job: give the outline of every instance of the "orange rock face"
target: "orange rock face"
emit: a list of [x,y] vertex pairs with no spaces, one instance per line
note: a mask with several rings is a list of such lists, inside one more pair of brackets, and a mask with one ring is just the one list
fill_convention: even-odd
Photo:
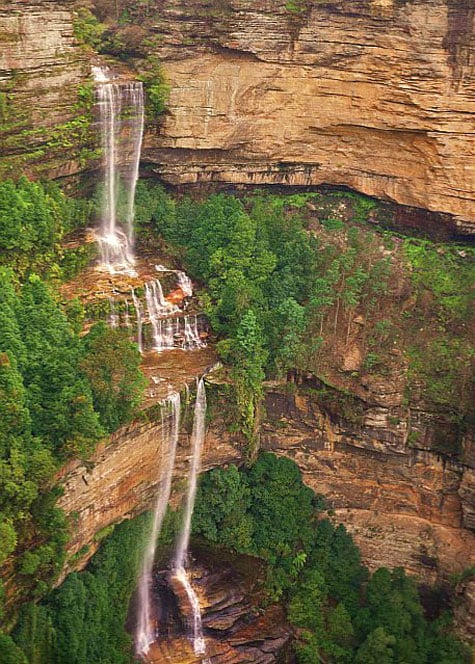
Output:
[[[463,525],[463,508],[466,488],[465,475],[472,473],[466,466],[440,459],[428,451],[411,449],[395,442],[379,422],[364,429],[349,428],[320,411],[311,398],[269,393],[266,407],[269,419],[262,432],[261,443],[264,449],[292,458],[300,467],[305,482],[316,492],[324,495],[338,522],[342,522],[354,536],[366,563],[373,568],[381,566],[403,566],[411,573],[430,583],[462,571],[473,563],[475,535]],[[160,422],[136,422],[113,435],[108,443],[88,463],[72,462],[63,469],[62,480],[65,491],[59,503],[70,516],[73,525],[69,553],[74,554],[85,545],[91,546],[79,563],[84,565],[96,547],[99,532],[111,524],[135,515],[151,507],[157,493],[163,433]],[[243,447],[215,420],[208,430],[203,455],[203,469],[242,462]],[[183,479],[188,472],[189,442],[187,434],[183,433],[180,440],[175,471],[175,502],[180,499]]]
[[[135,422],[113,434],[107,444],[99,448],[93,457],[85,463],[74,461],[63,467],[60,480],[64,488],[64,495],[59,499],[59,504],[71,518],[71,538],[67,548],[71,556],[81,550],[86,544],[89,548],[80,559],[73,564],[76,569],[83,567],[97,548],[101,532],[110,525],[132,517],[153,507],[158,492],[162,447],[164,443],[164,430],[159,416],[155,415],[154,421]],[[228,438],[214,435],[218,430],[207,435],[204,448],[203,471],[215,466],[239,461],[241,454]],[[190,448],[189,436],[183,431],[178,446],[174,476],[176,489],[180,495],[180,481],[187,477]]]
[[261,437],[264,449],[292,458],[300,467],[305,483],[317,493],[322,493],[334,511],[337,522],[343,522],[360,548],[365,562],[370,568],[402,566],[410,573],[429,583],[446,578],[451,574],[461,572],[475,562],[475,534],[464,526],[463,495],[460,490],[467,485],[466,478],[472,471],[466,466],[439,458],[433,453],[408,447],[378,421],[368,419],[365,426],[352,426],[320,410],[313,397],[286,395],[273,392],[268,394],[266,409],[270,420]]
[[288,13],[283,2],[251,3],[235,0],[208,12],[201,1],[179,2],[162,2],[159,25],[153,29],[162,36],[157,46],[171,90],[166,115],[159,135],[150,133],[145,141],[144,158],[164,180],[174,184],[215,182],[245,184],[317,185],[322,183],[346,185],[367,194],[411,206],[449,213],[460,217],[460,223],[475,219],[475,143],[473,139],[475,106],[473,21],[475,10],[465,2],[455,3],[444,0],[377,0],[313,2],[309,11],[297,16]]

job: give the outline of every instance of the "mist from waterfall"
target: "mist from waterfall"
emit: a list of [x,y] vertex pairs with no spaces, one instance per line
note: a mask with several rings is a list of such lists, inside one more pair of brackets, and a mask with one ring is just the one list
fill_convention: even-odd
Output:
[[158,631],[152,608],[153,567],[157,541],[166,511],[169,500],[179,432],[181,402],[179,393],[174,393],[162,402],[162,420],[163,442],[161,457],[161,468],[159,490],[155,507],[151,533],[144,554],[138,587],[137,608],[137,625],[135,635],[135,647],[137,655],[142,655],[147,653],[152,643],[156,640]]
[[194,651],[196,655],[204,654],[206,649],[203,633],[199,600],[190,582],[186,569],[186,561],[191,529],[191,524],[197,488],[197,481],[201,466],[201,458],[205,435],[206,395],[204,380],[202,377],[198,383],[191,440],[191,460],[188,478],[188,488],[186,497],[184,518],[180,534],[177,543],[173,565],[172,576],[181,583],[187,595],[193,614],[192,632],[191,637]]
[[98,238],[101,254],[101,267],[112,273],[123,272],[132,273],[134,262],[133,247],[134,237],[133,228],[135,191],[137,182],[144,123],[144,100],[142,83],[137,81],[115,82],[109,79],[107,70],[99,67],[93,67],[93,74],[97,84],[96,94],[99,111],[104,168],[104,188],[102,200],[101,220]]

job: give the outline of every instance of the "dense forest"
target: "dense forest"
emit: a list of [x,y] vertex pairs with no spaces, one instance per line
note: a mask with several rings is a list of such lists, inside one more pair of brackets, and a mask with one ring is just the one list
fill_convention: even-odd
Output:
[[[247,468],[216,469],[202,477],[194,519],[194,534],[214,545],[261,558],[267,566],[266,602],[283,601],[296,636],[296,655],[299,662],[438,662],[442,664],[469,661],[466,648],[451,635],[449,613],[427,617],[415,584],[402,570],[380,570],[370,575],[349,535],[325,513],[324,502],[303,485],[297,467],[290,461],[258,453],[258,435],[266,379],[284,379],[289,372],[311,371],[331,387],[336,349],[348,338],[356,317],[372,318],[373,324],[359,340],[364,355],[360,368],[343,374],[348,389],[366,375],[387,376],[397,356],[409,361],[407,403],[416,395],[445,415],[458,435],[441,440],[438,452],[457,457],[460,435],[473,417],[467,395],[470,362],[469,323],[470,248],[399,235],[368,222],[376,202],[353,193],[274,195],[263,193],[174,198],[159,186],[143,182],[137,192],[137,229],[140,247],[185,267],[200,286],[199,300],[208,317],[231,391],[230,426],[242,433]],[[138,414],[145,382],[140,370],[140,354],[123,329],[110,329],[102,319],[84,329],[85,311],[79,300],[61,301],[58,286],[77,274],[91,259],[91,248],[66,243],[71,235],[93,223],[97,203],[67,198],[57,186],[21,180],[0,183],[1,228],[0,395],[3,422],[1,454],[0,557],[16,583],[6,589],[5,625],[12,626],[16,607],[27,598],[11,636],[1,634],[3,662],[131,662],[131,640],[124,627],[146,526],[143,517],[115,528],[85,572],[71,574],[57,590],[50,590],[63,565],[69,524],[55,505],[58,494],[54,474],[68,458],[88,458],[99,441]],[[180,520],[172,517],[163,539],[173,538],[173,524]],[[338,212],[344,200],[346,217]]]
[[385,378],[408,362],[407,403],[415,396],[446,417],[452,436],[445,431],[435,449],[451,456],[460,455],[460,440],[474,416],[469,389],[473,351],[470,335],[473,314],[469,284],[474,278],[473,248],[464,245],[437,243],[423,237],[405,237],[382,225],[377,228],[370,221],[377,208],[376,201],[353,193],[274,195],[259,192],[239,198],[221,193],[199,202],[187,197],[175,200],[160,187],[139,182],[137,202],[138,235],[153,243],[157,235],[166,241],[162,248],[184,263],[191,275],[205,286],[201,299],[219,341],[217,348],[223,360],[231,367],[240,426],[252,448],[263,377],[276,378],[293,369],[310,371],[332,387],[339,353],[347,346],[355,321],[371,320],[357,341],[362,356],[361,367],[344,372],[345,388],[350,392],[367,375]]
[[55,186],[29,182],[23,177],[15,184],[9,180],[0,184],[1,234],[0,302],[0,400],[2,416],[0,466],[0,559],[17,577],[17,597],[41,597],[62,569],[68,529],[64,514],[54,506],[60,491],[55,485],[55,473],[66,460],[73,457],[88,458],[99,440],[133,417],[141,400],[144,383],[139,367],[141,359],[136,347],[123,332],[99,323],[81,338],[81,308],[77,302],[60,303],[56,286],[70,275],[71,265],[76,265],[76,255],[62,250],[61,241],[66,233],[84,224],[89,218],[87,204],[69,199]]
[[[214,546],[252,555],[266,562],[265,603],[284,602],[289,620],[296,633],[295,649],[298,662],[302,664],[325,662],[366,664],[383,662],[457,664],[470,661],[470,651],[450,633],[450,615],[439,608],[437,615],[427,618],[414,581],[400,569],[390,570],[382,568],[371,575],[361,561],[360,553],[343,526],[335,526],[326,514],[324,499],[303,485],[298,468],[293,461],[262,453],[250,469],[215,469],[202,476],[193,521],[194,536],[205,539]],[[114,664],[132,662],[131,638],[125,630],[129,601],[135,585],[145,526],[144,517],[116,526],[85,572],[73,574],[42,603],[25,605],[13,634],[11,662],[35,662],[39,664],[87,664],[92,661]],[[170,513],[160,541],[162,546],[174,540],[180,520],[178,514]],[[21,650],[28,659],[21,659]]]

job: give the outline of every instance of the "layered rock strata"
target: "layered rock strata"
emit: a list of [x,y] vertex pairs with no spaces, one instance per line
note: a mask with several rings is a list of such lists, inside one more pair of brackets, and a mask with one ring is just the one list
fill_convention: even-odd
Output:
[[156,570],[154,589],[160,611],[161,635],[152,646],[146,660],[153,664],[159,664],[166,661],[170,664],[197,664],[207,658],[215,664],[271,664],[275,662],[287,662],[286,651],[290,650],[291,630],[286,623],[284,611],[278,604],[257,609],[262,599],[262,589],[265,573],[260,561],[254,558],[244,556],[228,555],[211,550],[194,548],[191,573],[193,586],[199,597],[206,645],[206,657],[194,655],[190,641],[186,636],[186,626],[191,624],[189,601],[180,584],[172,588],[167,580],[168,570]]
[[[122,26],[117,44],[123,44],[123,52],[141,68],[137,55],[151,52],[162,60],[171,90],[167,111],[160,130],[151,127],[145,139],[143,160],[159,177],[172,184],[209,183],[304,185],[344,185],[385,200],[454,216],[461,232],[471,232],[475,215],[475,176],[474,9],[464,0],[334,0],[324,3],[303,3],[305,11],[293,14],[286,9],[284,0],[267,0],[256,6],[244,0],[161,1],[156,14],[147,6],[146,15],[133,17],[138,3],[127,1],[94,0],[102,18],[117,17],[117,7],[140,24]],[[88,82],[92,52],[80,46],[73,37],[73,0],[3,0],[0,4],[0,80],[2,124],[2,174],[17,175],[23,170],[32,175],[59,177],[76,174],[94,166],[97,144],[84,119],[86,114],[77,90]]]
[[[160,413],[152,409],[147,412],[151,421],[137,421],[113,434],[107,443],[99,448],[91,459],[86,462],[75,460],[64,466],[59,479],[65,491],[58,504],[69,514],[71,525],[71,538],[68,544],[68,554],[73,557],[71,564],[75,569],[83,567],[97,548],[101,538],[107,531],[108,526],[136,515],[153,506],[159,489],[160,465],[166,427],[161,422]],[[228,437],[222,436],[219,428],[208,433],[205,443],[202,467],[203,471],[232,462],[240,462],[241,452]],[[174,474],[175,489],[179,493],[188,474],[188,464],[190,453],[190,437],[182,430],[178,446]]]
[[475,63],[474,10],[465,1],[445,0],[338,0],[304,3],[308,10],[297,15],[286,10],[283,0],[258,3],[236,0],[226,3],[194,0],[190,3],[163,0],[159,19],[148,23],[172,90],[160,134],[148,133],[143,157],[160,177],[173,184],[217,182],[244,184],[316,185],[323,183],[348,186],[375,197],[458,216],[461,229],[475,219]]
[[300,466],[305,483],[326,498],[338,522],[344,523],[361,549],[364,561],[371,568],[400,566],[428,583],[439,581],[455,573],[460,573],[474,562],[475,535],[464,524],[465,485],[472,471],[462,464],[440,458],[433,453],[408,447],[403,436],[393,431],[384,408],[377,409],[380,417],[375,417],[375,409],[367,409],[360,427],[324,412],[313,394],[295,395],[272,390],[267,396],[266,409],[270,419],[261,437],[264,449],[292,458]]
[[80,87],[86,83],[90,70],[89,57],[74,38],[72,18],[73,0],[0,0],[0,175],[16,177],[25,172],[31,176],[59,177],[72,174],[84,169],[91,155],[88,110],[87,100],[80,95]]
[[[475,536],[463,523],[466,485],[471,472],[466,466],[439,458],[431,452],[409,448],[369,411],[365,427],[357,427],[327,414],[311,395],[298,396],[275,390],[268,393],[266,407],[269,419],[262,431],[262,448],[290,457],[299,465],[305,482],[316,492],[324,495],[338,522],[342,522],[354,536],[366,563],[372,568],[401,566],[430,584],[462,572],[473,562]],[[62,470],[64,493],[59,503],[69,515],[73,526],[69,554],[84,553],[79,562],[83,565],[94,551],[104,529],[113,523],[132,516],[152,506],[157,493],[163,430],[160,422],[136,422],[113,435],[108,443],[87,462],[73,461]],[[242,447],[217,420],[209,427],[203,454],[203,469],[241,462],[243,455]],[[186,477],[190,444],[184,432],[180,441],[174,477],[179,498],[181,481]]]

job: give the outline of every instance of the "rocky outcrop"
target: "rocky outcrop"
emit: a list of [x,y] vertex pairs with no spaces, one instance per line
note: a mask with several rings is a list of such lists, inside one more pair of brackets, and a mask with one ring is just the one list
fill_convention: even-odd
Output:
[[215,182],[241,184],[344,185],[379,198],[458,216],[461,229],[475,219],[474,78],[474,9],[462,0],[335,0],[304,3],[308,10],[294,15],[286,9],[284,0],[250,3],[245,0],[179,2],[166,0],[160,3],[160,14],[142,19],[156,43],[155,52],[161,57],[171,89],[166,116],[159,133],[148,132],[143,158],[161,178],[173,184]]
[[78,45],[73,33],[72,14],[73,0],[0,0],[0,176],[19,176],[23,171],[32,176],[57,177],[74,174],[85,167],[91,156],[91,148],[94,142],[89,132],[89,101],[80,94],[80,87],[86,83],[90,70],[88,54]]
[[[348,423],[326,412],[312,395],[297,395],[272,388],[268,393],[266,405],[268,420],[263,427],[261,442],[264,449],[292,458],[302,470],[304,481],[317,493],[324,495],[337,520],[345,524],[361,549],[364,561],[372,568],[402,566],[426,582],[432,583],[462,572],[473,563],[475,535],[463,525],[464,511],[468,495],[466,487],[472,472],[466,466],[439,458],[431,452],[409,448],[381,420],[367,419],[365,426]],[[157,493],[163,433],[159,414],[151,409],[148,414],[156,421],[136,422],[119,431],[87,462],[73,461],[62,470],[64,494],[59,501],[72,522],[72,538],[68,546],[72,566],[83,566],[111,524],[139,513],[152,506]],[[243,455],[242,445],[228,433],[218,419],[208,429],[203,456],[203,469],[241,462]],[[174,475],[175,485],[175,503],[179,499],[190,453],[188,435],[182,432]]]
[[[113,434],[108,442],[99,448],[88,462],[72,461],[64,467],[59,478],[65,491],[58,503],[68,514],[71,524],[71,538],[68,544],[68,553],[71,559],[69,565],[77,569],[83,567],[94,552],[110,525],[152,508],[158,494],[162,449],[165,444],[166,428],[162,423],[160,409],[156,406],[145,412],[144,421],[137,421]],[[215,428],[207,435],[204,448],[203,471],[232,462],[239,462],[241,455],[239,448],[228,436],[223,436],[221,428]],[[188,473],[188,460],[191,453],[189,435],[183,430],[179,442],[174,472],[175,491],[180,495],[181,486]]]
[[[246,556],[234,555],[219,551],[194,547],[191,576],[194,589],[199,597],[207,657],[215,664],[271,664],[275,662],[287,663],[286,651],[290,650],[291,630],[286,623],[284,610],[280,605],[260,606],[263,596],[264,568],[260,560]],[[152,664],[160,664],[165,661],[171,664],[198,664],[204,658],[194,655],[190,640],[186,636],[188,626],[192,624],[187,597],[179,585],[171,587],[167,570],[156,570],[154,591],[160,611],[161,636],[152,646],[146,660]]]
[[[302,3],[305,12],[289,12],[284,0],[267,0],[258,4],[240,0],[161,1],[155,8],[144,2],[142,9],[130,0],[94,0],[101,19],[123,19],[112,48],[140,69],[142,61],[137,56],[151,53],[162,60],[171,91],[167,111],[159,130],[152,126],[145,137],[143,163],[169,184],[212,183],[247,185],[344,185],[385,200],[441,213],[444,221],[454,219],[460,232],[471,232],[475,218],[474,185],[474,11],[465,0],[334,0]],[[69,177],[94,166],[98,156],[85,96],[77,93],[89,80],[91,53],[75,40],[72,26],[73,0],[4,0],[0,4],[0,79],[2,126],[2,175],[16,175],[23,170],[32,176]]]
[[433,453],[408,447],[380,411],[381,418],[377,419],[369,408],[360,424],[346,422],[322,409],[315,394],[294,395],[277,390],[268,392],[266,406],[269,420],[262,433],[262,445],[266,449],[292,458],[300,467],[305,483],[325,497],[338,522],[344,523],[361,549],[364,561],[371,568],[400,566],[429,583],[446,578],[451,574],[461,572],[473,563],[475,537],[463,523],[464,494],[463,489],[472,470],[460,464],[439,458]]

